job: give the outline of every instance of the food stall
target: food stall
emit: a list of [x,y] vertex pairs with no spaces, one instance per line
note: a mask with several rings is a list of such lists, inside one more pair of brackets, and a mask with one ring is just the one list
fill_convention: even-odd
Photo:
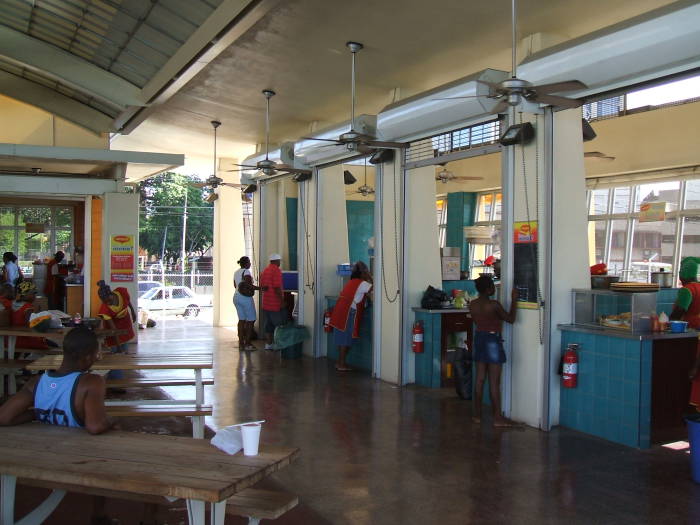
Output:
[[577,345],[578,361],[577,385],[572,388],[562,387],[560,393],[560,425],[632,447],[647,448],[654,444],[686,439],[682,413],[687,409],[690,390],[688,373],[695,356],[698,334],[693,330],[677,333],[651,331],[654,316],[664,312],[669,315],[677,293],[676,289],[663,289],[656,291],[638,291],[639,292],[577,289],[572,291],[572,324],[560,326],[562,355],[570,345]]

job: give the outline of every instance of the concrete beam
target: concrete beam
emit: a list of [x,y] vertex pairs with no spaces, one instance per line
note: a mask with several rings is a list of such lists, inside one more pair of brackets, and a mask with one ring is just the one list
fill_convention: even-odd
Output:
[[97,134],[112,131],[112,120],[109,116],[51,89],[4,71],[0,71],[0,92],[12,98],[42,109]]
[[4,26],[0,26],[0,56],[10,62],[48,77],[118,108],[124,108],[128,106],[140,106],[144,104],[140,89],[129,82],[79,57],[20,32]]
[[279,4],[281,0],[224,0],[220,5],[142,90],[143,97],[148,102],[149,107],[127,109],[115,119],[114,125],[123,134],[128,134],[147,118],[156,106],[164,103],[173,96],[222,52],[235,42],[270,11]]
[[120,191],[118,181],[103,179],[96,179],[85,177],[56,177],[9,175],[0,175],[0,194],[20,194],[24,195],[31,194],[62,195],[101,195],[105,193],[112,193]]

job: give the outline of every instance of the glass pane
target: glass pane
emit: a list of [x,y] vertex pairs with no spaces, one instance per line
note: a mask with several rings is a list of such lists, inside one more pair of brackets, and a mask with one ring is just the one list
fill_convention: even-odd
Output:
[[615,188],[613,198],[613,206],[612,213],[625,213],[629,212],[629,208],[631,192],[631,187],[622,187],[620,188]]
[[9,251],[16,251],[14,236],[16,231],[12,230],[4,229],[6,230],[0,230],[0,247],[2,248],[2,252]]
[[663,270],[671,272],[672,270],[675,241],[676,219],[664,221],[641,223],[635,220],[633,226],[632,248],[630,273],[627,279],[631,281],[650,282],[650,272]]
[[684,219],[684,226],[681,249],[681,259],[688,256],[700,257],[700,217],[688,217]]
[[637,193],[634,211],[639,211],[641,202],[666,202],[666,211],[674,211],[678,209],[678,202],[680,194],[680,181],[664,182],[639,185]]
[[609,273],[616,275],[620,275],[622,270],[623,270],[627,237],[627,220],[611,220],[612,230],[612,234],[608,266]]
[[441,200],[437,200],[436,204],[437,212],[437,224],[440,225],[444,223],[444,219],[445,201],[444,199],[439,199]]
[[485,221],[489,221],[493,202],[493,194],[483,194],[479,195],[477,205],[477,216],[476,221],[479,222]]
[[592,259],[589,261],[591,265],[604,262],[605,252],[605,242],[607,221],[601,220],[599,221],[589,221],[589,246],[593,246]]
[[700,180],[692,180],[686,182],[686,194],[685,209],[696,209],[700,208]]
[[15,208],[9,207],[0,207],[0,225],[5,226],[15,226]]
[[54,252],[57,251],[62,251],[66,254],[66,258],[70,260],[72,252],[71,239],[71,232],[66,230],[57,230],[55,233],[56,240],[56,244]]
[[495,199],[494,220],[495,221],[500,221],[501,219],[502,207],[502,195],[501,193],[497,193]]
[[51,208],[47,207],[37,207],[31,208],[24,208],[20,209],[19,225],[22,226],[26,223],[50,224],[51,220]]
[[72,208],[56,208],[55,211],[55,225],[58,227],[72,227]]
[[594,215],[601,215],[607,213],[608,199],[610,189],[605,189],[599,189],[591,190],[591,194],[589,214]]
[[21,260],[30,260],[43,259],[51,255],[51,250],[49,234],[47,233],[32,233],[20,232],[20,244],[18,252],[18,258]]

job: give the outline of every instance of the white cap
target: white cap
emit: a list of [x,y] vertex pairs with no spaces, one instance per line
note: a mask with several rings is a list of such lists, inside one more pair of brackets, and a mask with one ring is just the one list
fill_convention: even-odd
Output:
[[277,260],[281,260],[281,255],[276,253],[274,253],[269,256],[269,260],[272,261]]

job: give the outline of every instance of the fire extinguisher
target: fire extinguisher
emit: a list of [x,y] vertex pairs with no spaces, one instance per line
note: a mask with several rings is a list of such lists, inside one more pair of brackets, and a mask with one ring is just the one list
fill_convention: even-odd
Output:
[[424,334],[423,325],[421,321],[416,321],[413,326],[412,333],[412,351],[415,353],[423,353],[424,349]]
[[578,345],[574,344],[569,344],[563,356],[563,376],[562,374],[563,386],[566,388],[574,388],[577,386],[578,366],[578,358],[577,351]]
[[332,313],[332,309],[327,309],[324,313],[324,319],[323,326],[324,332],[329,333],[333,330],[330,324],[331,317]]

